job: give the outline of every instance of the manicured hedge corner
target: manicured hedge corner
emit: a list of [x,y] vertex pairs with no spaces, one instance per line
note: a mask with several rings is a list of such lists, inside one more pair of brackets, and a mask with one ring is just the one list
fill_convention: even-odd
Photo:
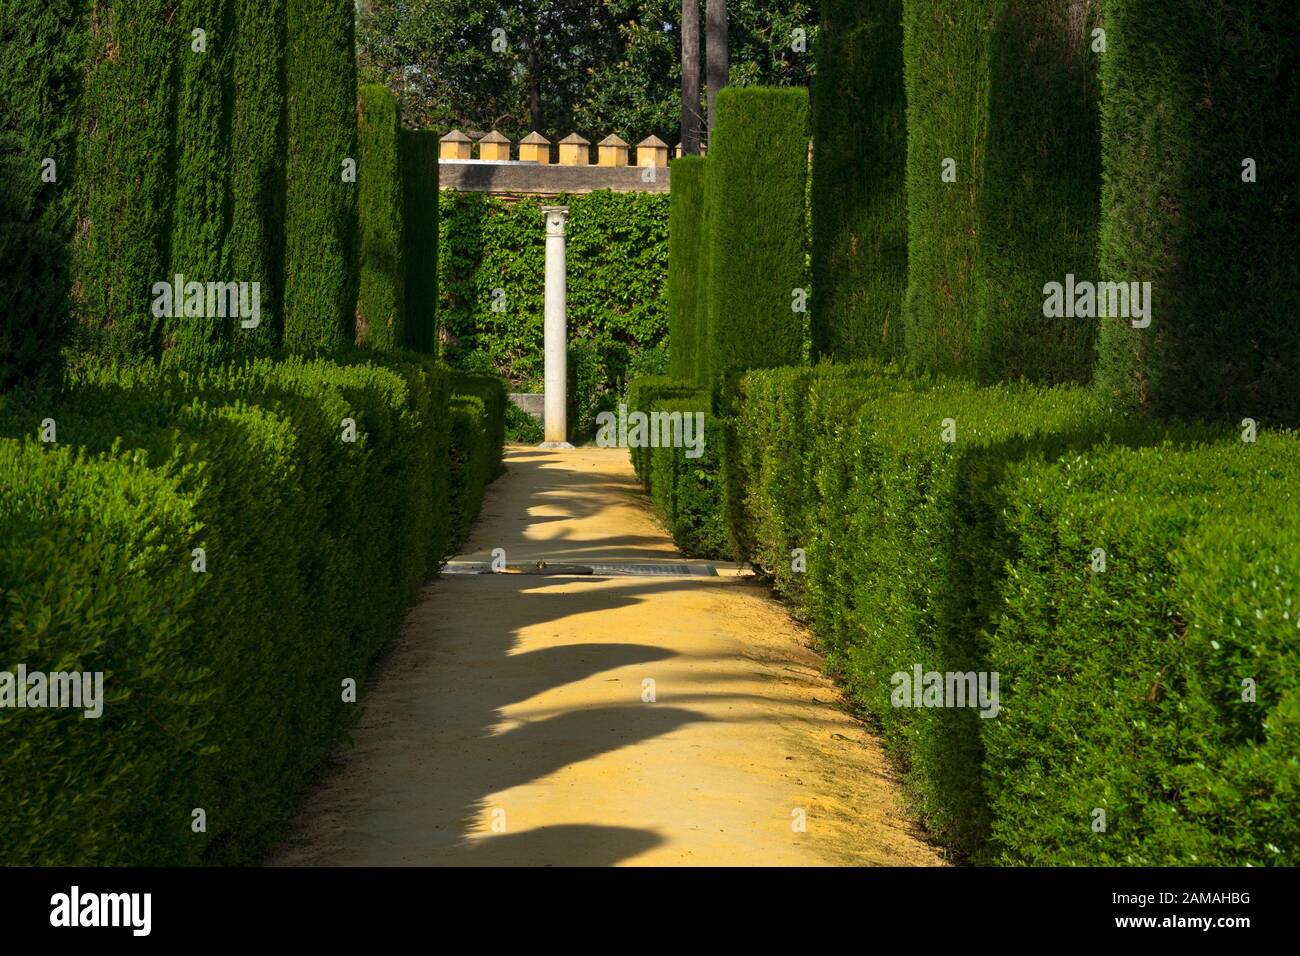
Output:
[[814,355],[841,359],[897,357],[903,350],[902,302],[907,283],[906,106],[903,76],[902,0],[823,0],[813,117],[815,152],[812,173],[812,281],[811,336]]
[[355,0],[287,0],[288,48],[286,53],[288,162],[285,219],[285,250],[284,345],[294,349],[336,349],[355,342],[357,197],[358,183],[365,173],[357,161],[357,182],[344,181],[345,162],[358,160],[354,34]]
[[507,397],[504,381],[496,376],[452,371],[450,378],[451,427],[450,444],[450,505],[453,546],[463,543],[480,511],[486,486],[503,471],[502,458]]
[[[1210,417],[1235,422],[1244,417],[1292,426],[1300,424],[1300,325],[1295,321],[1296,289],[1300,287],[1300,216],[1296,216],[1295,175],[1300,159],[1294,119],[1300,114],[1300,89],[1295,76],[1295,7],[1283,0],[1243,0],[1205,10],[1170,0],[1106,0],[1107,51],[1103,59],[1102,137],[1105,184],[1102,203],[1101,272],[1108,281],[1151,283],[1150,326],[1140,329],[1121,319],[1103,321],[1097,368],[1098,382],[1108,395],[1163,416]],[[1247,159],[1253,161],[1255,182],[1245,182]]]
[[[944,4],[929,0],[904,0],[904,56],[907,96],[908,285],[904,321],[908,356],[921,369],[989,382],[1024,379],[1046,383],[1083,382],[1091,377],[1097,321],[1089,318],[1044,317],[1044,284],[1065,282],[1067,273],[1090,282],[1098,279],[1095,255],[1100,181],[1096,72],[1098,60],[1110,57],[1090,50],[1095,13],[1079,18],[1072,0],[1031,0],[1007,4],[986,0]],[[954,160],[955,181],[943,181],[945,160]]]
[[358,95],[358,165],[359,281],[356,322],[356,337],[358,344],[383,351],[401,347],[405,338],[404,320],[406,281],[406,266],[403,210],[404,196],[401,174],[398,105],[396,97],[385,87],[375,84],[361,86]]
[[[1053,464],[1027,463],[1008,484],[1006,519],[1010,567],[1002,589],[1002,612],[990,642],[988,666],[1000,673],[1002,711],[983,725],[994,847],[1001,862],[1037,865],[1295,865],[1300,852],[1300,784],[1295,765],[1300,735],[1300,656],[1296,649],[1296,581],[1300,566],[1300,441],[1295,434],[1262,435],[1254,446],[1232,439],[1210,446],[1164,446],[1068,456]],[[1096,570],[1095,548],[1105,550],[1104,570]],[[1104,832],[1093,828],[1104,811]]]
[[405,258],[405,305],[406,347],[417,352],[433,355],[438,352],[438,325],[439,143],[437,134],[431,131],[400,130],[403,200],[403,227]]
[[799,364],[803,356],[804,328],[801,314],[793,309],[795,291],[803,285],[808,138],[808,91],[791,88],[729,87],[719,91],[714,139],[705,168],[707,284],[704,291],[708,312],[707,348],[710,382],[749,368]]
[[672,163],[672,189],[670,197],[669,233],[668,319],[671,348],[671,373],[674,378],[689,380],[695,378],[699,358],[696,353],[706,345],[698,330],[701,269],[700,257],[705,159],[697,156],[683,156]]
[[722,427],[712,412],[709,390],[698,389],[688,396],[659,398],[650,404],[647,437],[654,445],[643,450],[651,477],[649,485],[655,510],[682,552],[693,557],[729,560],[732,555],[723,514],[721,485]]
[[[628,386],[627,409],[629,414],[634,411],[650,412],[656,402],[668,399],[695,397],[701,389],[694,381],[681,380],[668,376],[646,375],[633,380]],[[636,475],[649,492],[652,486],[652,477],[650,467],[649,448],[631,447],[629,453]]]

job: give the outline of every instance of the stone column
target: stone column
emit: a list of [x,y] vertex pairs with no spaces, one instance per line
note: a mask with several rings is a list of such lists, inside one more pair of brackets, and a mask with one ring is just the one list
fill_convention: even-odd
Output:
[[542,207],[546,228],[544,323],[544,440],[540,448],[573,448],[567,441],[567,417],[566,248],[566,224],[569,208],[561,206]]

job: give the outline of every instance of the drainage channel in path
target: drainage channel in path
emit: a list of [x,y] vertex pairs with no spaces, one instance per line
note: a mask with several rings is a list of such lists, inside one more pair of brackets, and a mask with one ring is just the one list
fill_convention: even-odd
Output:
[[538,560],[532,562],[494,567],[493,562],[469,561],[450,561],[443,567],[442,574],[450,575],[524,574],[558,576],[600,576],[667,577],[718,577],[718,572],[713,564],[697,562],[650,562],[624,561],[552,562]]

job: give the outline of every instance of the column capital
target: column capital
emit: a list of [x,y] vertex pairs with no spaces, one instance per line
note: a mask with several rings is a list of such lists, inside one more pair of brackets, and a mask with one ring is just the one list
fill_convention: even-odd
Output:
[[546,227],[546,236],[551,237],[564,237],[566,233],[566,225],[569,207],[565,206],[545,206],[540,209],[545,217]]

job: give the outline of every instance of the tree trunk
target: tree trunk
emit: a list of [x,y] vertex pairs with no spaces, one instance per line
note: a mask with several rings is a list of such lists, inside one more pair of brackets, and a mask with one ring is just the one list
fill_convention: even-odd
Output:
[[681,122],[680,139],[683,155],[698,155],[700,151],[701,118],[699,109],[700,95],[700,28],[698,0],[681,0]]
[[528,90],[531,130],[540,133],[542,124],[542,110],[540,92],[539,61],[536,44],[538,39],[534,37],[529,49],[527,65],[528,77]]
[[727,84],[729,71],[728,44],[728,33],[726,9],[726,0],[707,0],[706,11],[707,102],[708,116],[708,132],[711,141],[715,123],[715,105],[717,92]]

